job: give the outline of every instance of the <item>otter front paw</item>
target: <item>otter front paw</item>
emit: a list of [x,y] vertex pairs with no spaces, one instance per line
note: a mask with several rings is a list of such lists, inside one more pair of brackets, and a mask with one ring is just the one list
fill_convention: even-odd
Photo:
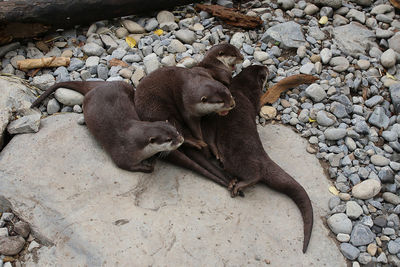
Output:
[[203,140],[195,139],[185,139],[184,143],[185,142],[187,144],[200,150],[203,148],[207,147],[208,146]]

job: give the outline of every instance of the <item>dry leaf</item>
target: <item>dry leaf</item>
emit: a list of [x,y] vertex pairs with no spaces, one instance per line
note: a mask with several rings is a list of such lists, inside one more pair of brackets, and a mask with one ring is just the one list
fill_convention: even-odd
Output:
[[129,65],[125,62],[116,58],[114,58],[112,59],[108,62],[110,66],[114,66],[129,67]]
[[160,36],[165,32],[161,29],[156,29],[158,30],[154,31],[154,34],[158,35],[159,36]]
[[328,21],[328,17],[326,16],[322,16],[319,21],[319,24],[323,25],[327,23]]
[[336,196],[340,195],[339,194],[339,192],[334,186],[330,186],[329,188],[329,192]]
[[288,89],[296,87],[302,84],[310,84],[314,82],[320,78],[311,75],[303,74],[297,74],[299,75],[294,75],[283,79],[273,86],[267,90],[267,92],[261,96],[261,104],[262,106],[266,104],[266,103],[270,103],[271,104],[277,101],[280,96],[280,94],[288,90]]
[[126,42],[129,46],[130,47],[132,48],[136,46],[136,44],[137,44],[135,39],[129,36],[126,37]]

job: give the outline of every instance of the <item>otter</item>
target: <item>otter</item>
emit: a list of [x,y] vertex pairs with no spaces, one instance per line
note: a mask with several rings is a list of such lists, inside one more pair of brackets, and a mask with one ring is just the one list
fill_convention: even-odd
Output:
[[222,83],[228,87],[232,79],[232,73],[235,69],[235,65],[241,63],[244,57],[236,47],[230,44],[226,43],[222,43],[212,47],[211,49],[207,51],[202,61],[196,65],[193,69],[201,69],[206,72],[214,79]]
[[310,240],[313,223],[313,210],[312,205],[307,193],[301,185],[274,162],[272,160],[265,151],[257,131],[257,127],[255,119],[260,109],[260,101],[261,91],[265,84],[268,72],[267,68],[263,66],[249,66],[233,78],[230,88],[232,94],[236,101],[236,107],[225,117],[215,117],[208,118],[202,121],[202,129],[207,143],[215,148],[225,171],[236,177],[239,181],[231,187],[231,193],[233,197],[240,193],[240,191],[261,181],[271,188],[288,195],[296,204],[300,210],[303,218],[304,228],[303,254],[306,252]]
[[[168,152],[177,149],[183,142],[183,137],[178,133],[177,129],[167,122],[161,121],[150,122],[140,121],[134,106],[134,88],[125,82],[115,81],[116,82],[96,81],[73,81],[59,83],[52,86],[42,95],[48,95],[56,89],[61,87],[75,90],[85,95],[83,104],[85,121],[88,128],[91,133],[95,138],[104,148],[118,167],[125,170],[136,172],[144,172],[148,173],[153,171],[155,163],[153,156],[158,153]],[[39,99],[44,100],[40,96],[31,106],[35,106],[40,103]]]

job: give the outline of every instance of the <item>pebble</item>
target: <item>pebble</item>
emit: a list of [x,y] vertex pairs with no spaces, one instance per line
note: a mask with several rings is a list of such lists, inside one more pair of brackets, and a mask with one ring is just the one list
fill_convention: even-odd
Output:
[[336,213],[338,214],[334,214],[330,217],[329,217],[327,221],[328,225],[332,231],[336,234],[342,233],[345,234],[350,234],[352,230],[352,225],[351,221],[347,216],[346,214],[342,213]]
[[122,20],[121,22],[122,24],[129,32],[134,34],[145,33],[146,31],[142,26],[135,22],[130,20]]
[[56,99],[55,98],[48,100],[47,109],[47,113],[50,115],[56,113],[61,109],[60,105]]
[[344,242],[349,242],[350,238],[350,235],[348,234],[339,233],[336,237],[338,241],[343,243]]
[[181,53],[186,51],[187,50],[185,46],[178,40],[175,40],[175,39],[171,41],[167,48],[168,52],[173,53]]
[[105,51],[105,49],[97,44],[95,43],[87,43],[82,48],[82,50],[86,55],[91,56],[101,56]]
[[145,57],[144,58],[143,60],[144,64],[146,73],[149,74],[160,67],[161,67],[161,63],[159,62],[156,54],[154,53],[153,53]]
[[390,160],[381,155],[375,155],[371,156],[371,161],[374,165],[379,166],[385,166],[389,165],[390,161]]
[[22,236],[23,238],[27,238],[30,232],[30,227],[28,223],[21,221],[19,221],[14,224],[14,231],[18,234]]
[[375,256],[376,252],[377,252],[377,248],[378,248],[376,244],[372,243],[367,246],[367,251],[371,256]]
[[328,128],[324,133],[326,139],[329,140],[339,140],[345,137],[346,135],[346,129],[340,128]]
[[308,15],[312,15],[316,14],[319,10],[319,9],[316,5],[312,4],[307,4],[306,8],[304,10],[305,14]]
[[348,243],[341,243],[340,246],[340,250],[345,257],[350,260],[355,260],[359,256],[360,252],[357,248],[352,245]]
[[305,91],[306,95],[311,98],[314,102],[319,102],[323,100],[327,97],[327,95],[324,89],[319,85],[314,83],[307,87]]
[[353,201],[348,201],[346,204],[346,214],[349,218],[354,220],[361,216],[363,213],[363,211],[361,207],[357,202]]
[[[400,114],[400,83],[391,84],[389,88],[390,94],[394,108],[395,112],[398,114]],[[398,133],[399,134],[400,136],[400,133]]]
[[368,121],[370,123],[373,125],[379,127],[377,128],[382,128],[386,129],[388,127],[389,123],[389,117],[387,116],[383,107],[376,107],[370,117]]
[[83,102],[83,98],[85,97],[81,94],[75,91],[68,89],[61,88],[57,89],[54,95],[58,102],[68,106],[81,105]]
[[25,239],[20,236],[8,236],[6,237],[0,237],[0,254],[3,255],[8,256],[12,256],[16,255],[21,251],[25,244]]
[[328,64],[332,57],[332,51],[328,48],[323,48],[320,53],[321,60],[323,64]]
[[397,242],[390,240],[392,241],[389,241],[388,245],[388,249],[389,253],[394,254],[400,253],[400,243],[398,242]]
[[241,48],[244,42],[245,38],[245,37],[244,33],[240,32],[235,32],[237,33],[233,34],[232,39],[231,37],[230,44],[231,44],[238,48],[239,49]]
[[368,179],[358,184],[353,187],[352,192],[353,197],[360,199],[367,199],[371,198],[375,196],[379,193],[381,189],[381,185],[380,182],[374,179]]
[[288,21],[290,22],[281,23],[273,26],[268,29],[261,38],[261,41],[267,43],[270,41],[273,42],[279,42],[283,48],[298,48],[301,46],[305,45],[306,41],[302,32],[300,25],[293,21]]
[[182,29],[175,32],[175,34],[176,38],[182,42],[188,44],[192,44],[196,39],[196,35],[193,31],[185,29]]
[[38,132],[39,130],[41,114],[39,113],[35,113],[31,115],[27,115],[20,118],[11,122],[7,127],[7,129],[8,133],[12,134],[31,133]]
[[386,68],[390,68],[394,66],[396,63],[396,54],[394,50],[392,49],[387,49],[381,56],[380,61],[382,65]]
[[275,118],[277,114],[277,109],[271,106],[264,106],[261,108],[260,115],[260,116],[266,119],[266,120],[270,120]]
[[362,70],[367,70],[370,66],[370,62],[367,60],[365,60],[361,59],[357,61],[357,66]]
[[323,126],[328,127],[336,123],[336,117],[330,113],[322,110],[317,113],[317,117],[316,119],[318,124]]
[[253,57],[254,55],[254,59],[259,62],[262,62],[270,58],[269,54],[265,52],[261,51],[255,51]]
[[333,57],[329,62],[332,67],[333,65],[333,70],[337,72],[342,72],[347,70],[349,66],[349,64],[348,60],[344,57]]
[[361,224],[358,224],[354,226],[354,227],[351,234],[350,243],[355,246],[362,246],[367,245],[371,243],[375,240],[375,234],[371,231],[369,227],[366,226]]

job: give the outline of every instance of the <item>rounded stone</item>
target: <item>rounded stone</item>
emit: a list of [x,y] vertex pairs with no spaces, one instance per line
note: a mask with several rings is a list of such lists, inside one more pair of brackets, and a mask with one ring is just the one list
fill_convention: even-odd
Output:
[[350,219],[348,218],[346,214],[342,213],[338,213],[333,215],[327,220],[328,225],[332,231],[336,234],[342,233],[345,234],[350,234],[352,229],[352,224]]
[[331,60],[332,56],[332,51],[328,48],[323,48],[320,53],[320,55],[322,63],[327,64]]
[[304,10],[305,14],[309,15],[313,15],[317,13],[319,10],[319,9],[316,5],[312,4],[308,4]]
[[261,108],[260,115],[260,116],[266,119],[266,120],[270,120],[275,118],[277,114],[277,109],[271,106],[264,106]]
[[178,40],[175,39],[171,41],[167,48],[168,52],[173,53],[181,53],[186,51],[186,47]]
[[388,49],[382,54],[380,59],[382,66],[386,67],[384,68],[389,68],[393,67],[396,63],[396,59],[397,57],[395,51],[392,49]]
[[255,51],[253,55],[255,60],[259,62],[262,62],[268,59],[269,59],[269,54],[263,51]]
[[327,95],[324,89],[319,85],[314,83],[307,87],[305,91],[306,95],[311,98],[314,102],[319,102],[323,100],[327,97]]
[[394,254],[400,253],[400,243],[396,242],[391,240],[392,241],[389,241],[388,245],[388,249],[389,253]]
[[25,239],[20,236],[9,236],[5,237],[1,237],[0,240],[0,254],[3,255],[8,256],[12,256],[16,255],[21,251],[25,244]]
[[136,34],[140,33],[144,33],[147,31],[144,28],[137,23],[133,21],[129,20],[122,20],[121,22],[124,27],[131,33]]
[[328,128],[324,133],[326,139],[329,140],[339,140],[345,137],[347,132],[346,133],[346,129],[340,128]]
[[347,70],[349,66],[349,61],[344,57],[333,57],[329,62],[330,65],[333,66],[333,70],[337,72],[342,72]]
[[129,33],[127,29],[123,27],[119,27],[116,31],[116,33],[115,31],[117,37],[120,39],[124,38],[129,35]]
[[370,62],[367,60],[365,60],[361,59],[357,61],[357,66],[362,70],[367,70],[370,66]]
[[356,198],[365,200],[373,197],[379,193],[381,189],[381,183],[378,181],[374,179],[368,179],[354,186],[352,190],[352,196]]
[[81,105],[83,102],[83,98],[85,97],[81,94],[75,91],[68,89],[62,88],[60,88],[56,90],[55,94],[55,98],[61,103],[68,106]]
[[352,245],[348,243],[342,243],[340,246],[340,250],[345,257],[350,260],[354,260],[359,257],[360,252],[357,248]]
[[240,32],[236,32],[232,37],[230,41],[230,45],[231,44],[238,48],[239,49],[241,48],[244,42],[245,38],[245,37],[244,33]]
[[332,125],[335,124],[336,120],[336,118],[334,115],[323,110],[322,110],[317,113],[317,123],[320,125],[327,127]]
[[384,192],[382,196],[385,201],[394,205],[396,205],[400,204],[400,197],[397,195],[390,192]]
[[97,44],[95,43],[87,43],[89,44],[85,44],[82,48],[82,50],[86,55],[91,56],[101,56],[105,51],[105,49]]
[[60,110],[60,106],[57,100],[53,98],[48,101],[47,108],[47,113],[50,115],[55,113],[59,111]]
[[196,35],[193,31],[185,29],[182,29],[176,32],[175,33],[176,38],[182,42],[188,44],[192,44],[196,39]]
[[159,23],[162,24],[160,23],[174,22],[175,19],[173,13],[163,10],[165,11],[160,11],[157,15],[157,19],[158,23]]
[[353,229],[351,234],[350,243],[355,246],[362,246],[367,245],[371,243],[375,240],[375,235],[370,229],[370,228],[362,224],[356,224]]
[[22,221],[18,221],[18,222],[14,224],[14,231],[18,234],[22,236],[23,238],[27,238],[30,232],[30,227],[28,223]]
[[385,157],[381,155],[374,155],[372,156],[371,157],[371,161],[374,165],[379,166],[385,166],[389,165],[390,161],[390,160]]
[[339,233],[336,237],[338,241],[343,243],[344,242],[349,242],[350,238],[350,235],[348,234]]
[[363,214],[363,210],[359,204],[357,202],[353,201],[348,201],[346,204],[346,215],[351,219],[356,219],[361,215]]

